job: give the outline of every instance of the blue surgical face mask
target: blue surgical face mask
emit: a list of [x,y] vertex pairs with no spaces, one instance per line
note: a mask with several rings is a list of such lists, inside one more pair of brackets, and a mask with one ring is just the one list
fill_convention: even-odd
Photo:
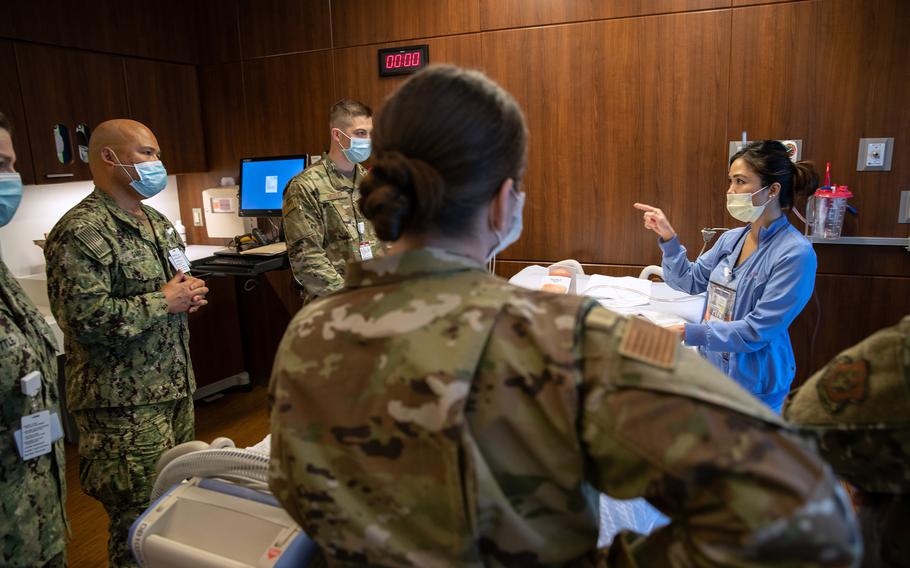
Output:
[[356,164],[362,163],[368,159],[371,153],[371,138],[353,138],[348,136],[343,132],[339,130],[342,135],[349,139],[351,143],[348,149],[341,147],[341,151],[350,162]]
[[20,173],[11,172],[13,173],[0,173],[0,226],[4,226],[8,224],[13,217],[21,201],[23,189]]
[[487,257],[487,262],[519,239],[523,229],[523,208],[526,194],[524,192],[514,191],[518,201],[513,212],[510,226],[504,235],[501,236],[499,232],[495,230],[498,242],[489,253]]
[[[141,162],[134,164],[121,164],[115,153],[113,157],[117,160],[116,164],[124,169],[131,179],[130,186],[134,188],[137,192],[145,198],[149,198],[156,195],[166,188],[167,184],[167,172],[163,164],[160,160]],[[127,168],[133,168],[139,177],[139,180],[134,179]]]

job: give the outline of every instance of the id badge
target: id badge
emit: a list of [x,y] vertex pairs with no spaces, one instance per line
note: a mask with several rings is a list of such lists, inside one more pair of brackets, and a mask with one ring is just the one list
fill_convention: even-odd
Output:
[[365,261],[373,259],[373,255],[370,241],[362,241],[359,245],[359,251],[361,260]]
[[714,282],[710,282],[708,288],[708,298],[704,317],[704,321],[709,321],[714,320],[727,322],[733,320],[733,313],[736,295],[736,290],[720,285]]
[[186,274],[190,274],[190,262],[183,250],[179,248],[174,248],[169,251],[169,259],[175,270],[180,271]]
[[48,410],[21,417],[21,429],[18,433],[19,449],[22,460],[27,461],[45,455],[51,451],[51,416]]

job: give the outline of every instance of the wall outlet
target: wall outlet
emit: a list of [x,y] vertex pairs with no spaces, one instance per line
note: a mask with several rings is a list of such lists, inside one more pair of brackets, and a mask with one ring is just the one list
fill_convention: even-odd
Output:
[[901,193],[898,220],[899,223],[910,223],[910,190],[903,190]]
[[193,219],[193,223],[195,227],[200,227],[204,226],[203,219],[202,208],[192,208]]
[[893,151],[893,138],[861,138],[859,144],[857,162],[857,171],[890,171]]

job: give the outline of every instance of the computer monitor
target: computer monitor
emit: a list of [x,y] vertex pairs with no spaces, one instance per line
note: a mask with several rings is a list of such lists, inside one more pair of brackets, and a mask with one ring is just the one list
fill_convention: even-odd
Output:
[[239,217],[281,217],[283,192],[289,180],[306,168],[307,162],[307,155],[291,155],[287,156],[243,158],[240,164],[240,198]]

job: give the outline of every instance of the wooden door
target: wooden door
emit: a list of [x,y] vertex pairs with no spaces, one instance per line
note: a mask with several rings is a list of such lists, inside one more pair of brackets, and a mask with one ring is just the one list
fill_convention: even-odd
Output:
[[[122,57],[31,44],[17,43],[15,47],[25,111],[28,121],[28,129],[37,184],[92,179],[88,164],[83,160],[77,147],[77,127],[84,124],[91,130],[104,120],[129,117]],[[54,128],[58,124],[64,125],[68,132],[61,137],[63,142],[70,144],[69,155],[63,156],[63,164],[58,156],[59,150]]]

